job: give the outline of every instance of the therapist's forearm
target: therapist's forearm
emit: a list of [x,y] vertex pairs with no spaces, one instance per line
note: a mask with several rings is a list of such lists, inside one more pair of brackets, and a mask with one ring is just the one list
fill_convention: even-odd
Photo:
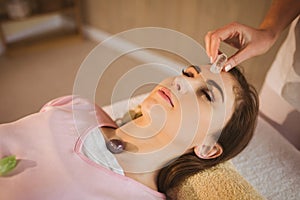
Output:
[[299,15],[300,11],[300,0],[273,0],[272,4],[269,10],[260,26],[260,29],[266,30],[270,31],[273,35],[274,38],[278,38],[282,31]]

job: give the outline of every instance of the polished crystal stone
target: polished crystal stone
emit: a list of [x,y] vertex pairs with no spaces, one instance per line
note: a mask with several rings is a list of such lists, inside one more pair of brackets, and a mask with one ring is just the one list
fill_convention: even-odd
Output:
[[112,139],[108,141],[107,141],[106,145],[108,150],[112,153],[115,154],[117,154],[123,152],[125,148],[125,144],[122,140],[116,139]]

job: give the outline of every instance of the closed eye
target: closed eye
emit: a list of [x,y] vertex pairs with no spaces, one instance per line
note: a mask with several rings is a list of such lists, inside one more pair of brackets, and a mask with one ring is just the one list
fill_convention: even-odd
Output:
[[207,101],[212,102],[214,102],[215,101],[214,96],[212,92],[210,90],[206,89],[202,88],[204,89],[200,89],[200,93],[205,97]]

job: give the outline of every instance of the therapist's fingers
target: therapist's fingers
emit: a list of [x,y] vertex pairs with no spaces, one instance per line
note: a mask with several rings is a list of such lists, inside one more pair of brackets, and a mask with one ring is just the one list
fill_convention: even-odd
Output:
[[243,45],[239,42],[242,41],[238,39],[240,39],[242,35],[240,32],[242,25],[237,23],[232,23],[225,26],[214,31],[211,31],[207,33],[205,37],[206,49],[208,56],[211,57],[212,61],[216,61],[215,60],[218,54],[218,50],[220,46],[220,43],[223,41],[235,47],[240,47]]
[[208,32],[207,33],[205,37],[205,44],[206,52],[210,59],[210,62],[212,62],[212,58],[210,48],[210,44],[211,38],[210,40],[211,34],[214,32],[210,31]]
[[272,46],[276,40],[276,38],[270,31],[251,28],[252,27],[243,26],[242,29],[241,33],[244,35],[239,43],[241,45],[238,52],[237,52],[232,56],[228,59],[224,66],[224,70],[227,71],[238,65],[244,61],[256,56],[263,54],[269,50]]
[[223,65],[226,66],[222,69],[225,70],[227,72],[236,66],[240,63],[244,61],[245,59],[246,61],[245,54],[244,55],[242,51],[241,51],[238,52],[229,58],[227,62]]
[[246,60],[255,56],[260,55],[264,53],[269,50],[276,40],[276,36],[271,30],[267,29],[257,29],[241,24],[234,22],[216,30],[208,33],[205,38],[207,54],[212,58],[212,62],[214,62],[218,54],[218,50],[221,42],[224,42],[238,49],[238,50],[233,56],[229,57],[227,61],[223,70],[228,71],[242,62]]
[[210,57],[210,61],[212,64],[215,60],[218,54],[220,45],[220,39],[216,37],[215,31],[210,31],[206,34],[205,39],[206,51],[207,55]]
[[225,70],[227,72],[244,61],[256,55],[255,48],[251,45],[249,45],[244,48],[240,50],[230,57],[229,57],[227,61],[224,65],[225,67],[222,69]]

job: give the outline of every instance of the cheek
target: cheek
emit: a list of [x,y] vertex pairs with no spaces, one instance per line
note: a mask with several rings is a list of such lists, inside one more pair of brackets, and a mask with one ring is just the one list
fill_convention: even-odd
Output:
[[232,115],[234,111],[234,100],[230,100],[232,101],[228,101],[226,107],[226,123],[229,121],[232,116]]
[[196,102],[192,103],[192,99],[181,99],[180,102],[180,107],[177,107],[177,108],[174,112],[171,117],[174,121],[175,122],[180,124],[180,128],[184,133],[184,139],[188,139],[188,138],[192,140],[194,145],[199,144],[203,141],[205,137],[208,132],[210,124],[211,124],[212,112],[212,108],[209,104],[198,98]]
[[186,120],[182,120],[180,124],[181,124],[180,129],[182,132],[181,136],[178,135],[177,140],[178,141],[185,144],[189,144],[187,149],[189,149],[202,144],[208,132],[209,128],[210,121],[208,116],[205,111],[200,113],[200,117],[195,116],[191,116],[190,118]]
[[212,124],[212,107],[206,103],[201,102],[199,106],[199,112],[200,114],[198,118],[198,125],[197,134],[194,141],[196,146],[202,144],[202,142],[207,134],[208,134],[210,127]]

